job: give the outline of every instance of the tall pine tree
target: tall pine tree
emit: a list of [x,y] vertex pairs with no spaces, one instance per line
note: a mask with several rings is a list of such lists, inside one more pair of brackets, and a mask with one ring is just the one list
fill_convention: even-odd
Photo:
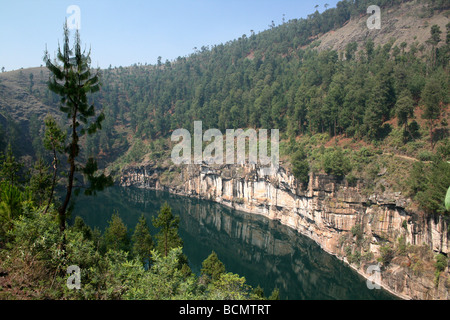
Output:
[[75,173],[81,169],[91,183],[91,187],[87,188],[87,193],[91,193],[93,189],[102,189],[106,184],[110,184],[111,180],[107,178],[103,175],[95,177],[94,175],[97,167],[93,159],[89,159],[87,165],[83,168],[78,165],[77,160],[80,150],[79,140],[85,133],[92,134],[101,128],[101,123],[104,118],[103,113],[96,114],[94,105],[89,103],[87,96],[100,90],[99,73],[92,75],[90,65],[90,52],[86,53],[81,51],[81,45],[80,36],[78,30],[76,31],[74,48],[70,49],[69,36],[69,31],[66,23],[64,26],[64,42],[62,50],[59,46],[55,62],[52,62],[47,51],[45,53],[44,61],[50,72],[50,78],[48,84],[49,90],[60,96],[60,110],[67,115],[71,129],[69,138],[70,142],[66,149],[69,166],[66,192],[62,204],[58,210],[60,223],[60,229],[62,233],[65,229],[66,223],[66,213],[74,188]]
[[171,207],[166,203],[164,203],[157,217],[153,219],[153,224],[155,228],[160,228],[159,232],[156,236],[157,240],[158,240],[156,249],[162,254],[167,257],[170,250],[182,246],[183,242],[178,233],[179,223],[180,219],[179,216],[174,216],[172,212]]

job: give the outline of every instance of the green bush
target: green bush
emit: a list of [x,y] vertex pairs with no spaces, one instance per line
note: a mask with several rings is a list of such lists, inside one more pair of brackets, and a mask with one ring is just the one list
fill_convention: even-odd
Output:
[[308,161],[307,161],[305,152],[303,150],[299,150],[293,155],[292,159],[293,173],[296,179],[298,179],[302,184],[307,185],[309,181],[309,173],[310,169]]
[[[399,255],[406,255],[407,246],[405,237],[403,236],[402,236],[398,238],[398,247],[397,251]],[[406,221],[405,219],[404,221]]]
[[428,167],[414,167],[410,179],[413,183],[415,194],[415,200],[417,200],[421,208],[428,213],[437,213],[444,214],[448,211],[445,205],[445,200],[447,191],[450,184],[450,163],[443,161],[435,161]]
[[332,151],[326,152],[323,159],[323,167],[326,173],[341,178],[345,176],[351,169],[350,161],[344,154],[341,148],[337,148]]
[[438,254],[435,259],[436,259],[435,264],[435,283],[436,287],[438,286],[441,272],[443,272],[447,266],[447,258],[446,256],[442,254]]
[[349,186],[356,186],[356,184],[358,180],[358,179],[353,173],[349,173],[346,177],[347,183],[348,181]]
[[436,271],[441,272],[443,272],[447,266],[447,257],[441,253],[437,255],[435,259],[436,259],[435,265]]
[[362,240],[363,236],[363,232],[362,227],[359,223],[351,228],[352,235],[355,237],[356,236],[358,242]]
[[434,153],[426,150],[419,152],[418,157],[419,160],[424,161],[432,161],[434,156]]
[[395,252],[391,245],[387,244],[380,247],[380,254],[381,254],[377,261],[381,262],[384,266],[390,265],[389,264],[392,260],[394,258]]

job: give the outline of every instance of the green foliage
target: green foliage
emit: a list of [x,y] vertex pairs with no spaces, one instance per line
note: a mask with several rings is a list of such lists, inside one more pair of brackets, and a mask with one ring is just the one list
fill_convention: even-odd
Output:
[[339,178],[344,177],[351,169],[351,165],[349,160],[344,154],[341,148],[335,148],[334,150],[326,152],[324,156],[323,163],[324,170],[328,174],[334,175]]
[[67,134],[59,127],[55,120],[52,116],[47,116],[45,120],[45,133],[43,143],[45,148],[54,152],[55,153],[60,153],[64,152],[64,146]]
[[91,240],[93,239],[93,233],[91,228],[87,225],[86,225],[84,221],[81,217],[77,216],[78,217],[75,217],[74,223],[71,229],[72,230],[78,232],[80,232],[83,236],[84,239]]
[[442,113],[443,109],[443,103],[448,103],[448,79],[444,76],[439,73],[435,73],[434,77],[429,78],[424,87],[422,94],[422,98],[424,106],[424,112],[421,118],[428,120],[428,125],[430,132],[430,138],[431,146],[434,147],[435,141],[435,137],[433,134],[437,120],[439,119]]
[[3,222],[9,221],[9,222],[16,218],[21,214],[22,210],[22,205],[23,195],[18,187],[7,182],[1,182],[0,197],[1,200],[0,205],[0,212]]
[[132,238],[132,244],[133,242],[132,250],[133,254],[137,257],[141,258],[141,260],[145,261],[149,261],[151,256],[151,252],[153,249],[153,240],[148,227],[147,220],[143,214],[139,219],[138,223],[135,228]]
[[[106,299],[141,299],[145,300],[162,299],[183,299],[187,300],[208,299],[262,299],[255,290],[246,284],[245,278],[231,273],[226,273],[223,264],[212,255],[203,263],[205,274],[214,273],[211,281],[207,284],[191,272],[186,272],[186,259],[180,247],[170,249],[167,255],[162,254],[155,250],[147,251],[150,245],[147,225],[142,217],[137,225],[132,238],[136,252],[145,252],[134,256],[123,250],[126,243],[126,228],[115,213],[107,229],[102,237],[107,246],[103,251],[97,245],[97,235],[79,218],[61,234],[56,213],[44,214],[42,209],[28,212],[12,219],[11,227],[7,232],[9,236],[6,247],[0,252],[0,267],[8,272],[8,276],[16,278],[14,284],[21,288],[18,292],[28,292],[29,297],[36,299]],[[66,270],[69,265],[77,265],[81,271],[81,290],[69,290],[66,285],[67,277]],[[150,255],[150,260],[147,268],[142,262],[142,255]],[[63,238],[66,245],[60,245]],[[5,297],[2,290],[0,296]]]
[[[5,128],[0,127],[0,146],[3,150],[9,140],[10,145],[0,161],[0,242],[2,267],[25,278],[17,287],[31,290],[36,298],[78,299],[245,299],[263,297],[263,289],[252,290],[239,275],[227,273],[217,256],[212,255],[204,261],[202,273],[212,279],[205,286],[189,269],[182,251],[182,240],[178,234],[179,218],[173,216],[168,203],[163,206],[152,224],[159,229],[155,250],[145,220],[142,216],[129,243],[127,228],[115,213],[104,235],[92,230],[79,218],[71,228],[58,227],[58,222],[64,222],[76,173],[84,173],[88,193],[92,194],[112,181],[97,173],[97,163],[88,154],[129,148],[126,136],[132,134],[135,141],[123,162],[139,161],[151,150],[151,157],[158,158],[166,151],[164,143],[148,149],[143,141],[167,138],[175,128],[192,129],[192,119],[202,119],[205,127],[222,129],[243,127],[276,128],[293,141],[299,135],[311,135],[311,143],[324,148],[310,152],[327,173],[342,178],[352,170],[348,156],[339,148],[325,150],[323,144],[331,137],[342,134],[354,139],[382,141],[391,127],[382,125],[396,115],[405,135],[415,140],[422,134],[416,121],[410,122],[414,104],[424,105],[424,119],[428,120],[432,148],[439,138],[434,129],[448,100],[446,66],[448,62],[449,26],[445,45],[438,48],[441,31],[433,25],[429,43],[434,49],[422,58],[417,55],[417,44],[400,51],[390,43],[376,47],[370,38],[361,49],[353,42],[345,48],[345,60],[334,50],[315,51],[319,41],[308,47],[315,36],[341,26],[351,18],[366,13],[368,2],[339,1],[335,8],[311,15],[306,19],[293,20],[261,33],[202,50],[172,63],[104,70],[104,89],[100,92],[99,73],[91,74],[89,53],[82,53],[78,33],[73,48],[69,48],[68,29],[64,29],[64,41],[55,64],[46,53],[45,61],[50,73],[49,92],[45,98],[47,104],[57,103],[71,125],[68,137],[52,118],[47,119],[43,146],[53,153],[53,179],[46,164],[37,162],[29,181],[20,175],[23,166],[16,159],[21,126],[7,119]],[[426,212],[448,213],[450,204],[449,187],[448,141],[440,140],[435,154],[422,152],[418,157],[434,161],[430,164],[415,162],[411,171],[411,193]],[[59,179],[56,175],[62,153],[66,155],[70,167],[66,179],[68,184],[58,220],[52,195]],[[72,263],[82,268],[83,290],[71,292],[65,288],[66,267]],[[303,149],[292,155],[293,173],[305,185],[310,167]],[[361,148],[353,157],[361,167],[371,164],[375,154],[368,148]],[[41,149],[35,117],[30,122],[30,133],[36,153]],[[396,250],[385,244],[381,249],[381,262],[387,266]],[[361,252],[345,247],[350,262],[358,263],[363,259]],[[404,147],[408,150],[421,151],[423,141],[410,141]],[[413,270],[418,273],[423,269],[422,261],[414,259]],[[36,94],[35,78],[27,82],[29,92]],[[82,135],[89,147],[85,155],[80,152]],[[356,226],[350,231],[361,241],[362,230]],[[95,110],[93,101],[105,105],[104,113]],[[374,3],[384,6],[402,2],[381,0]],[[436,262],[437,272],[446,264],[439,256]],[[431,9],[443,6],[442,1],[429,2]],[[404,252],[404,238],[399,238],[398,252]],[[149,259],[149,269],[144,268],[142,259]],[[279,298],[279,291],[275,289],[270,298]],[[375,176],[379,168],[377,163],[371,166]],[[80,156],[86,157],[87,163],[82,167]],[[101,129],[100,135],[90,135]]]
[[209,298],[216,300],[239,300],[250,299],[251,295],[250,287],[246,283],[245,278],[233,273],[222,273],[219,278],[219,279],[212,283],[211,287],[209,289]]
[[111,220],[108,222],[108,226],[105,231],[104,240],[105,247],[106,251],[109,250],[116,250],[129,251],[129,246],[130,242],[127,228],[116,211],[112,216]]
[[23,215],[13,221],[14,227],[11,231],[13,240],[11,241],[12,247],[16,250],[28,250],[29,254],[44,262],[49,268],[56,268],[60,262],[59,260],[61,253],[59,246],[61,236],[58,231],[58,226],[57,221],[53,215],[44,215],[39,212],[34,212],[27,216]]
[[402,226],[406,231],[407,229],[407,220],[406,219],[402,221]]
[[435,267],[437,272],[443,272],[447,266],[448,262],[447,260],[448,260],[446,256],[445,255],[440,253],[436,257]]
[[[196,289],[196,281],[193,275],[185,278],[181,270],[177,268],[182,253],[181,248],[177,248],[171,250],[167,256],[161,255],[155,251],[152,251],[153,263],[149,272],[143,273],[141,267],[137,270],[139,273],[138,277],[134,276],[127,271],[125,275],[130,276],[130,287],[124,296],[125,299],[150,299],[154,300],[171,299],[192,299],[197,294]],[[137,268],[134,264],[132,268]]]
[[28,188],[32,195],[35,203],[40,206],[47,202],[50,196],[52,185],[52,175],[49,171],[49,167],[45,164],[44,160],[40,158],[36,162],[32,170],[32,174],[29,183]]
[[147,152],[146,149],[147,149],[142,140],[138,139],[137,138],[134,142],[134,143],[128,152],[125,158],[126,162],[137,162],[141,161],[144,156]]
[[220,261],[216,253],[213,251],[203,262],[202,264],[201,275],[204,276],[208,277],[209,281],[215,281],[219,279],[222,274],[226,272],[224,264]]
[[264,289],[262,288],[258,285],[253,291],[252,293],[254,297],[261,299],[264,299]]
[[[406,239],[405,236],[401,236],[397,239],[398,241],[397,254],[400,255],[406,255],[407,249]],[[404,221],[406,221],[405,219]]]
[[23,164],[17,161],[15,156],[14,156],[11,144],[9,144],[7,149],[6,154],[1,153],[0,157],[0,161],[1,165],[0,170],[0,180],[4,180],[8,181],[12,185],[17,184],[18,180],[19,174],[23,167]]
[[[402,124],[412,108],[411,99],[420,105],[424,85],[438,73],[444,71],[443,66],[438,63],[432,72],[426,72],[431,52],[424,50],[425,59],[420,56],[417,48],[420,44],[414,44],[410,50],[400,44],[401,50],[389,43],[383,46],[375,46],[373,39],[367,39],[365,44],[350,43],[342,52],[331,50],[316,50],[317,42],[309,46],[317,35],[342,26],[349,19],[366,13],[369,2],[363,1],[356,3],[341,1],[333,8],[312,14],[306,19],[294,19],[262,32],[210,47],[205,47],[185,57],[180,57],[169,64],[143,65],[134,65],[127,68],[110,68],[102,71],[103,84],[101,92],[97,92],[92,96],[105,107],[100,135],[89,139],[89,148],[94,153],[104,152],[113,158],[120,157],[128,149],[125,162],[140,161],[148,151],[143,141],[167,138],[175,128],[192,129],[193,121],[201,119],[205,128],[277,128],[289,137],[305,134],[327,133],[332,136],[342,134],[355,139],[381,140],[387,135],[382,125],[399,112]],[[375,1],[383,6],[392,6],[401,2]],[[129,146],[126,140],[126,135],[132,135],[134,142]],[[448,51],[442,50],[440,56],[443,62]],[[428,3],[430,8],[438,7],[436,3]],[[155,158],[159,155],[159,151],[154,154]]]
[[448,212],[445,205],[445,200],[448,187],[450,184],[450,163],[439,160],[435,160],[430,165],[423,169],[421,169],[422,165],[416,165],[413,169],[410,179],[413,183],[412,187],[415,192],[415,197],[422,209],[429,213],[437,213],[444,214]]
[[358,244],[362,241],[363,237],[363,228],[361,224],[357,224],[351,228],[351,232],[354,237],[356,237],[357,244]]
[[450,212],[450,185],[449,187],[446,194],[445,201],[445,206],[446,210]]
[[410,196],[414,196],[418,193],[423,191],[426,187],[425,170],[425,165],[421,162],[415,162],[412,166],[412,171],[411,169],[410,175],[408,179],[408,184],[410,188]]
[[448,264],[448,260],[446,256],[440,253],[435,258],[435,283],[436,287],[438,286],[441,272],[442,272],[447,268]]
[[394,257],[395,253],[395,251],[393,247],[390,244],[386,244],[380,247],[380,257],[378,258],[379,262],[380,262],[385,266],[389,265],[389,264]]
[[156,235],[157,243],[156,249],[161,255],[167,256],[170,250],[174,248],[180,247],[184,244],[178,233],[179,223],[180,220],[178,216],[174,216],[170,207],[167,203],[164,203],[159,212],[158,216],[153,218],[153,226],[160,229],[159,233]]
[[278,288],[275,288],[272,292],[270,296],[269,295],[268,300],[279,300],[280,298],[280,293]]
[[98,170],[98,166],[97,162],[93,157],[89,157],[84,168],[83,167],[81,171],[83,172],[85,179],[89,182],[87,187],[85,188],[84,193],[86,195],[95,195],[97,191],[101,191],[108,187],[113,185],[114,182],[111,176],[107,176],[104,174],[97,174]]
[[418,159],[421,161],[432,161],[435,155],[434,153],[430,151],[425,150],[418,153]]
[[396,103],[395,108],[399,127],[400,126],[404,125],[404,133],[403,131],[404,142],[406,142],[408,135],[408,120],[413,116],[414,112],[414,102],[409,91],[405,90],[400,94],[399,98]]
[[[99,74],[91,75],[90,52],[81,52],[81,42],[78,30],[76,31],[74,47],[70,49],[69,30],[64,24],[64,41],[63,48],[59,47],[56,59],[53,63],[47,51],[43,60],[50,72],[50,78],[48,82],[48,89],[60,97],[60,111],[66,115],[70,128],[69,145],[65,148],[68,158],[69,167],[67,177],[67,186],[65,196],[59,210],[60,230],[64,232],[66,221],[66,213],[74,187],[75,173],[80,171],[76,162],[80,152],[79,139],[86,134],[91,135],[101,128],[101,124],[105,117],[103,113],[97,113],[94,105],[89,102],[88,95],[100,91],[100,81]],[[81,170],[86,176],[90,184],[85,193],[91,194],[96,190],[101,190],[104,186],[112,183],[111,179],[106,178],[103,174],[99,176],[94,174],[97,168],[94,160],[89,158],[88,163]],[[46,146],[56,151],[62,147],[63,135],[50,119],[46,138]]]
[[304,185],[307,185],[309,181],[309,170],[310,172],[309,164],[307,160],[307,156],[303,150],[298,150],[293,154],[291,162],[293,167],[293,172],[294,176]]

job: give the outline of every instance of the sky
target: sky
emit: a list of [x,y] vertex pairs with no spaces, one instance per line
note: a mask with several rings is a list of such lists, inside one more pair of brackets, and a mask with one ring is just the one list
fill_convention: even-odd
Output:
[[[244,34],[250,36],[252,30],[257,33],[266,30],[273,21],[277,25],[281,24],[284,15],[285,20],[305,18],[317,9],[322,13],[325,3],[334,8],[338,0],[201,0],[79,0],[0,0],[0,68],[4,67],[8,71],[43,65],[43,59],[45,48],[53,58],[57,49],[63,38],[63,26],[65,19],[69,19],[69,23],[80,22],[80,34],[83,47],[91,50],[92,67],[108,68],[109,67],[129,66],[136,63],[156,64],[158,56],[162,56],[162,62],[189,55],[194,52],[194,48],[217,45],[240,37]],[[79,8],[79,15],[74,11],[67,11],[72,4]]]

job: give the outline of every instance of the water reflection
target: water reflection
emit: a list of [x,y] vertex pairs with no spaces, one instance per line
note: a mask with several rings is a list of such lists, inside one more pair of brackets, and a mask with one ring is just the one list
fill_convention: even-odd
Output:
[[[113,187],[94,197],[79,197],[73,216],[79,215],[92,227],[97,227],[103,231],[116,209],[129,229],[133,229],[143,212],[151,225],[151,219],[166,200],[172,208],[174,214],[180,215],[180,234],[184,241],[184,251],[194,272],[200,271],[202,261],[214,250],[225,265],[228,271],[244,276],[249,284],[255,287],[259,284],[268,296],[275,287],[279,288],[282,299],[294,299],[298,300],[313,299],[392,299],[392,296],[383,290],[369,290],[364,279],[338,259],[324,252],[315,242],[278,222],[256,215],[234,210],[213,202],[176,196],[163,192],[130,188]],[[157,232],[151,227],[153,233]]]

